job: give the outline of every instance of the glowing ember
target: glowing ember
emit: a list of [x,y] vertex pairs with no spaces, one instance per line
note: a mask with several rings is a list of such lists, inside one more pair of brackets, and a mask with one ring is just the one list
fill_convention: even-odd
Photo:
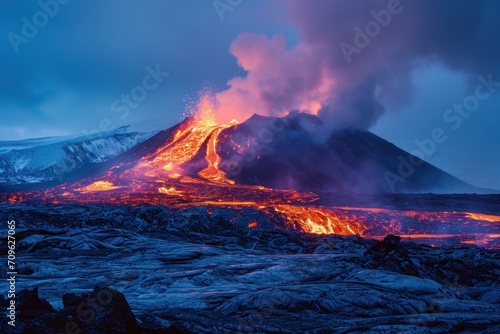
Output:
[[248,228],[256,228],[258,227],[258,223],[256,222],[252,222],[248,224]]

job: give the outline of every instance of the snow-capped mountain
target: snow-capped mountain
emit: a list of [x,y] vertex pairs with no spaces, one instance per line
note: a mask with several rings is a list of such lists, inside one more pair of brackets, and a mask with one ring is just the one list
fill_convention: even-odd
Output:
[[138,144],[152,137],[157,131],[142,132],[130,131],[128,127],[122,127],[111,131],[82,136],[54,137],[16,141],[0,141],[0,190],[14,187],[23,188],[61,181],[68,175],[84,168],[107,161],[129,150]]

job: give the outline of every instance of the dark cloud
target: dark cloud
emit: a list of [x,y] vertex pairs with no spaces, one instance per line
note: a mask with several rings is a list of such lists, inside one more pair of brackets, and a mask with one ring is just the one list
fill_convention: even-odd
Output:
[[[163,71],[171,72],[169,78],[139,106],[122,125],[150,119],[162,119],[171,124],[180,121],[184,111],[184,99],[188,96],[195,96],[205,81],[209,81],[216,87],[223,87],[228,78],[240,72],[227,49],[232,40],[242,31],[259,31],[266,16],[260,15],[263,1],[259,0],[242,4],[231,12],[224,13],[225,19],[221,21],[211,2],[203,0],[172,0],[130,1],[112,0],[104,2],[95,0],[82,1],[70,0],[67,4],[59,6],[57,14],[47,22],[27,44],[20,44],[16,53],[7,36],[12,32],[22,37],[23,17],[33,22],[33,15],[42,10],[38,2],[2,1],[0,15],[0,126],[2,130],[11,127],[29,128],[23,134],[29,136],[50,135],[49,129],[60,128],[53,134],[68,133],[78,133],[85,129],[95,128],[102,118],[114,116],[109,109],[112,101],[142,82],[146,67],[160,64]],[[3,130],[0,138],[11,139],[12,133]],[[42,3],[53,3],[57,0],[41,0]]]
[[[500,33],[500,26],[495,13],[500,13],[500,2],[493,0],[474,2],[463,0],[444,1],[422,0],[383,0],[361,1],[324,0],[300,1],[296,0],[291,2],[291,16],[302,32],[302,42],[324,55],[323,64],[332,74],[338,83],[335,93],[336,98],[322,112],[325,118],[332,116],[334,122],[336,110],[340,109],[339,113],[354,113],[352,125],[367,128],[377,120],[381,113],[380,101],[395,103],[407,102],[412,94],[411,72],[434,61],[458,71],[467,72],[475,82],[478,75],[499,74],[500,68],[500,45],[496,41]],[[368,45],[361,48],[356,45],[356,36],[355,27],[359,27],[366,35],[367,30],[378,31],[372,22],[377,22],[374,17],[379,17],[384,24],[377,23],[380,31],[371,37]],[[341,43],[347,43],[357,49],[359,53],[349,53],[342,50]]]

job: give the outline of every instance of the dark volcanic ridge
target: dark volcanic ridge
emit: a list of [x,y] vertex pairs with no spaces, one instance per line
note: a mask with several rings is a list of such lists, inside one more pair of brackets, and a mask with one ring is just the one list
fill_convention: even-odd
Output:
[[[332,191],[343,193],[461,193],[483,192],[486,190],[476,188],[425,162],[368,131],[362,131],[350,129],[326,133],[318,117],[302,113],[293,113],[281,119],[277,119],[255,115],[242,124],[231,127],[221,134],[222,140],[218,147],[218,151],[222,158],[221,168],[238,183],[261,185],[272,188],[317,192]],[[418,166],[408,167],[408,174],[399,172],[402,159],[409,164],[413,163]],[[242,155],[235,148],[245,145],[249,147]]]

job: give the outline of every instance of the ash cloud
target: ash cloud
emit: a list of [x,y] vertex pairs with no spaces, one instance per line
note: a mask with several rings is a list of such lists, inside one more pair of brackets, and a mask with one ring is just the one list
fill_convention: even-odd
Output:
[[500,27],[497,17],[500,12],[500,2],[493,0],[474,2],[463,0],[434,1],[430,0],[383,0],[361,1],[327,0],[289,0],[281,2],[287,7],[289,20],[300,30],[300,42],[292,47],[286,45],[285,39],[281,34],[270,37],[246,33],[239,36],[231,46],[230,51],[237,59],[239,65],[247,72],[246,76],[233,78],[228,83],[229,89],[217,94],[219,117],[223,121],[246,118],[255,113],[273,116],[287,110],[304,110],[318,114],[325,124],[334,129],[345,128],[367,129],[373,126],[388,106],[399,107],[411,100],[413,88],[411,79],[413,71],[435,63],[469,75],[473,82],[477,76],[493,74],[497,82],[500,69],[500,44],[496,42],[500,34]]

